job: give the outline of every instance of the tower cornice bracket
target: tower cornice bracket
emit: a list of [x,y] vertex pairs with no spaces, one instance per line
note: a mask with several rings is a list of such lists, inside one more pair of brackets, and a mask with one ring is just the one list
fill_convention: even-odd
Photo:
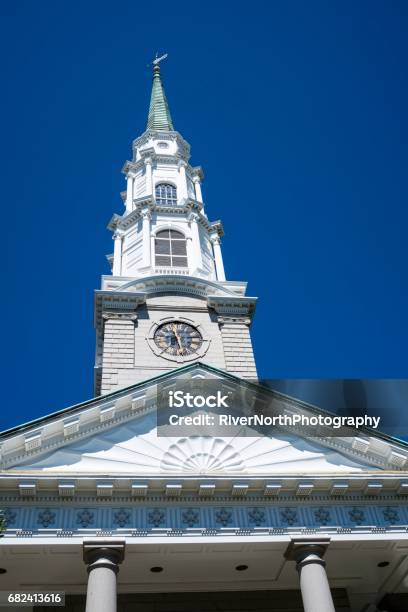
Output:
[[212,233],[216,233],[220,238],[225,235],[224,234],[224,230],[222,222],[220,220],[216,220],[210,224],[210,232]]
[[202,181],[204,178],[204,172],[201,166],[197,166],[195,167],[191,167],[190,170],[192,178],[197,177]]
[[141,158],[146,162],[149,160],[152,161],[156,154],[155,155],[155,150],[153,147],[149,147],[149,148],[141,150],[140,153]]
[[112,231],[114,232],[120,223],[122,219],[122,218],[120,215],[116,214],[114,214],[110,220],[108,225],[107,228]]
[[123,174],[127,174],[131,172],[135,173],[139,167],[140,167],[143,162],[140,160],[137,162],[127,160],[124,164],[121,171]]
[[101,290],[95,291],[94,312],[94,323],[97,330],[102,328],[104,320],[110,318],[114,318],[114,314],[123,316],[115,316],[115,318],[127,318],[133,320],[137,319],[136,309],[141,305],[145,303],[146,297],[145,293],[109,291]]

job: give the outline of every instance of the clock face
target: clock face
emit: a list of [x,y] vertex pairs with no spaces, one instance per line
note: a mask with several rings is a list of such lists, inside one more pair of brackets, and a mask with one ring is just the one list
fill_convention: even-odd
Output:
[[158,327],[154,335],[154,342],[161,352],[176,357],[186,357],[194,354],[201,348],[203,339],[199,331],[192,325],[179,321],[165,323]]

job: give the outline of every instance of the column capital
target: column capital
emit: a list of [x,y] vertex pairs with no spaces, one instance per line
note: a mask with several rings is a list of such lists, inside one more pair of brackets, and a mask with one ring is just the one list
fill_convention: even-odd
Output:
[[83,540],[83,561],[91,567],[87,569],[93,569],[92,565],[104,559],[109,563],[117,565],[123,562],[125,554],[125,540]]
[[219,315],[217,319],[218,324],[221,326],[226,324],[231,325],[245,325],[249,327],[251,323],[251,319],[249,317],[243,316],[231,316]]
[[189,223],[194,222],[196,223],[198,221],[199,217],[199,215],[198,214],[194,212],[190,212],[187,219]]
[[178,167],[181,168],[186,168],[187,166],[187,162],[182,159],[181,158],[178,162]]
[[329,537],[318,537],[314,538],[302,537],[297,538],[292,538],[292,539],[284,554],[285,558],[288,560],[292,560],[300,563],[310,555],[317,557],[314,562],[319,562],[319,558],[322,561],[324,555],[331,541]]
[[122,239],[124,235],[124,233],[120,231],[116,230],[113,234],[112,238],[114,239],[112,240],[121,239]]
[[151,157],[147,157],[144,159],[145,165],[152,165],[152,159]]
[[109,320],[120,320],[137,321],[138,317],[137,313],[136,313],[132,311],[131,312],[127,311],[106,311],[102,313],[102,319],[106,321]]
[[141,213],[141,217],[143,220],[146,219],[150,220],[152,216],[149,208],[147,207],[143,209],[142,209]]

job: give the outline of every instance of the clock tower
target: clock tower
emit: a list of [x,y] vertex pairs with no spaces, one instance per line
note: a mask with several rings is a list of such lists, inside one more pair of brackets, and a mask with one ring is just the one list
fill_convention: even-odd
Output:
[[125,162],[123,169],[126,179],[126,190],[121,194],[124,207],[123,215],[114,214],[108,226],[113,233],[114,253],[107,256],[113,274],[102,277],[101,289],[95,292],[96,357],[95,372],[95,394],[104,394],[176,368],[193,361],[200,361],[247,379],[256,379],[257,375],[249,330],[257,299],[246,295],[246,282],[226,280],[221,249],[222,221],[210,221],[205,208],[201,186],[204,175],[201,167],[190,165],[190,146],[174,128],[161,77],[159,59],[153,61],[153,82],[146,131],[133,141],[131,160]]

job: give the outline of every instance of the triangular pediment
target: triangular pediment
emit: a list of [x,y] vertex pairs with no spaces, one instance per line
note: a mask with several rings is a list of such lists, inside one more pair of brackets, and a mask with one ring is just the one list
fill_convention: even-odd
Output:
[[369,463],[352,459],[337,451],[298,437],[281,434],[274,437],[245,437],[239,438],[200,436],[186,437],[157,437],[155,414],[149,413],[94,435],[20,464],[19,469],[62,474],[128,475],[140,477],[241,476],[258,476],[330,474],[358,473],[370,469]]
[[[157,437],[156,408],[153,391],[159,380],[174,383],[181,377],[215,378],[221,382],[241,381],[237,378],[208,366],[193,364],[114,393],[96,399],[2,434],[2,469],[9,473],[40,474],[113,476],[118,475],[137,477],[265,477],[326,474],[330,475],[357,474],[374,470],[401,469],[405,464],[408,454],[404,445],[395,444],[392,440],[356,432],[354,437],[316,439],[281,431],[262,438],[256,430],[248,437],[227,437],[216,435]],[[297,400],[283,396],[282,401],[296,410]]]

